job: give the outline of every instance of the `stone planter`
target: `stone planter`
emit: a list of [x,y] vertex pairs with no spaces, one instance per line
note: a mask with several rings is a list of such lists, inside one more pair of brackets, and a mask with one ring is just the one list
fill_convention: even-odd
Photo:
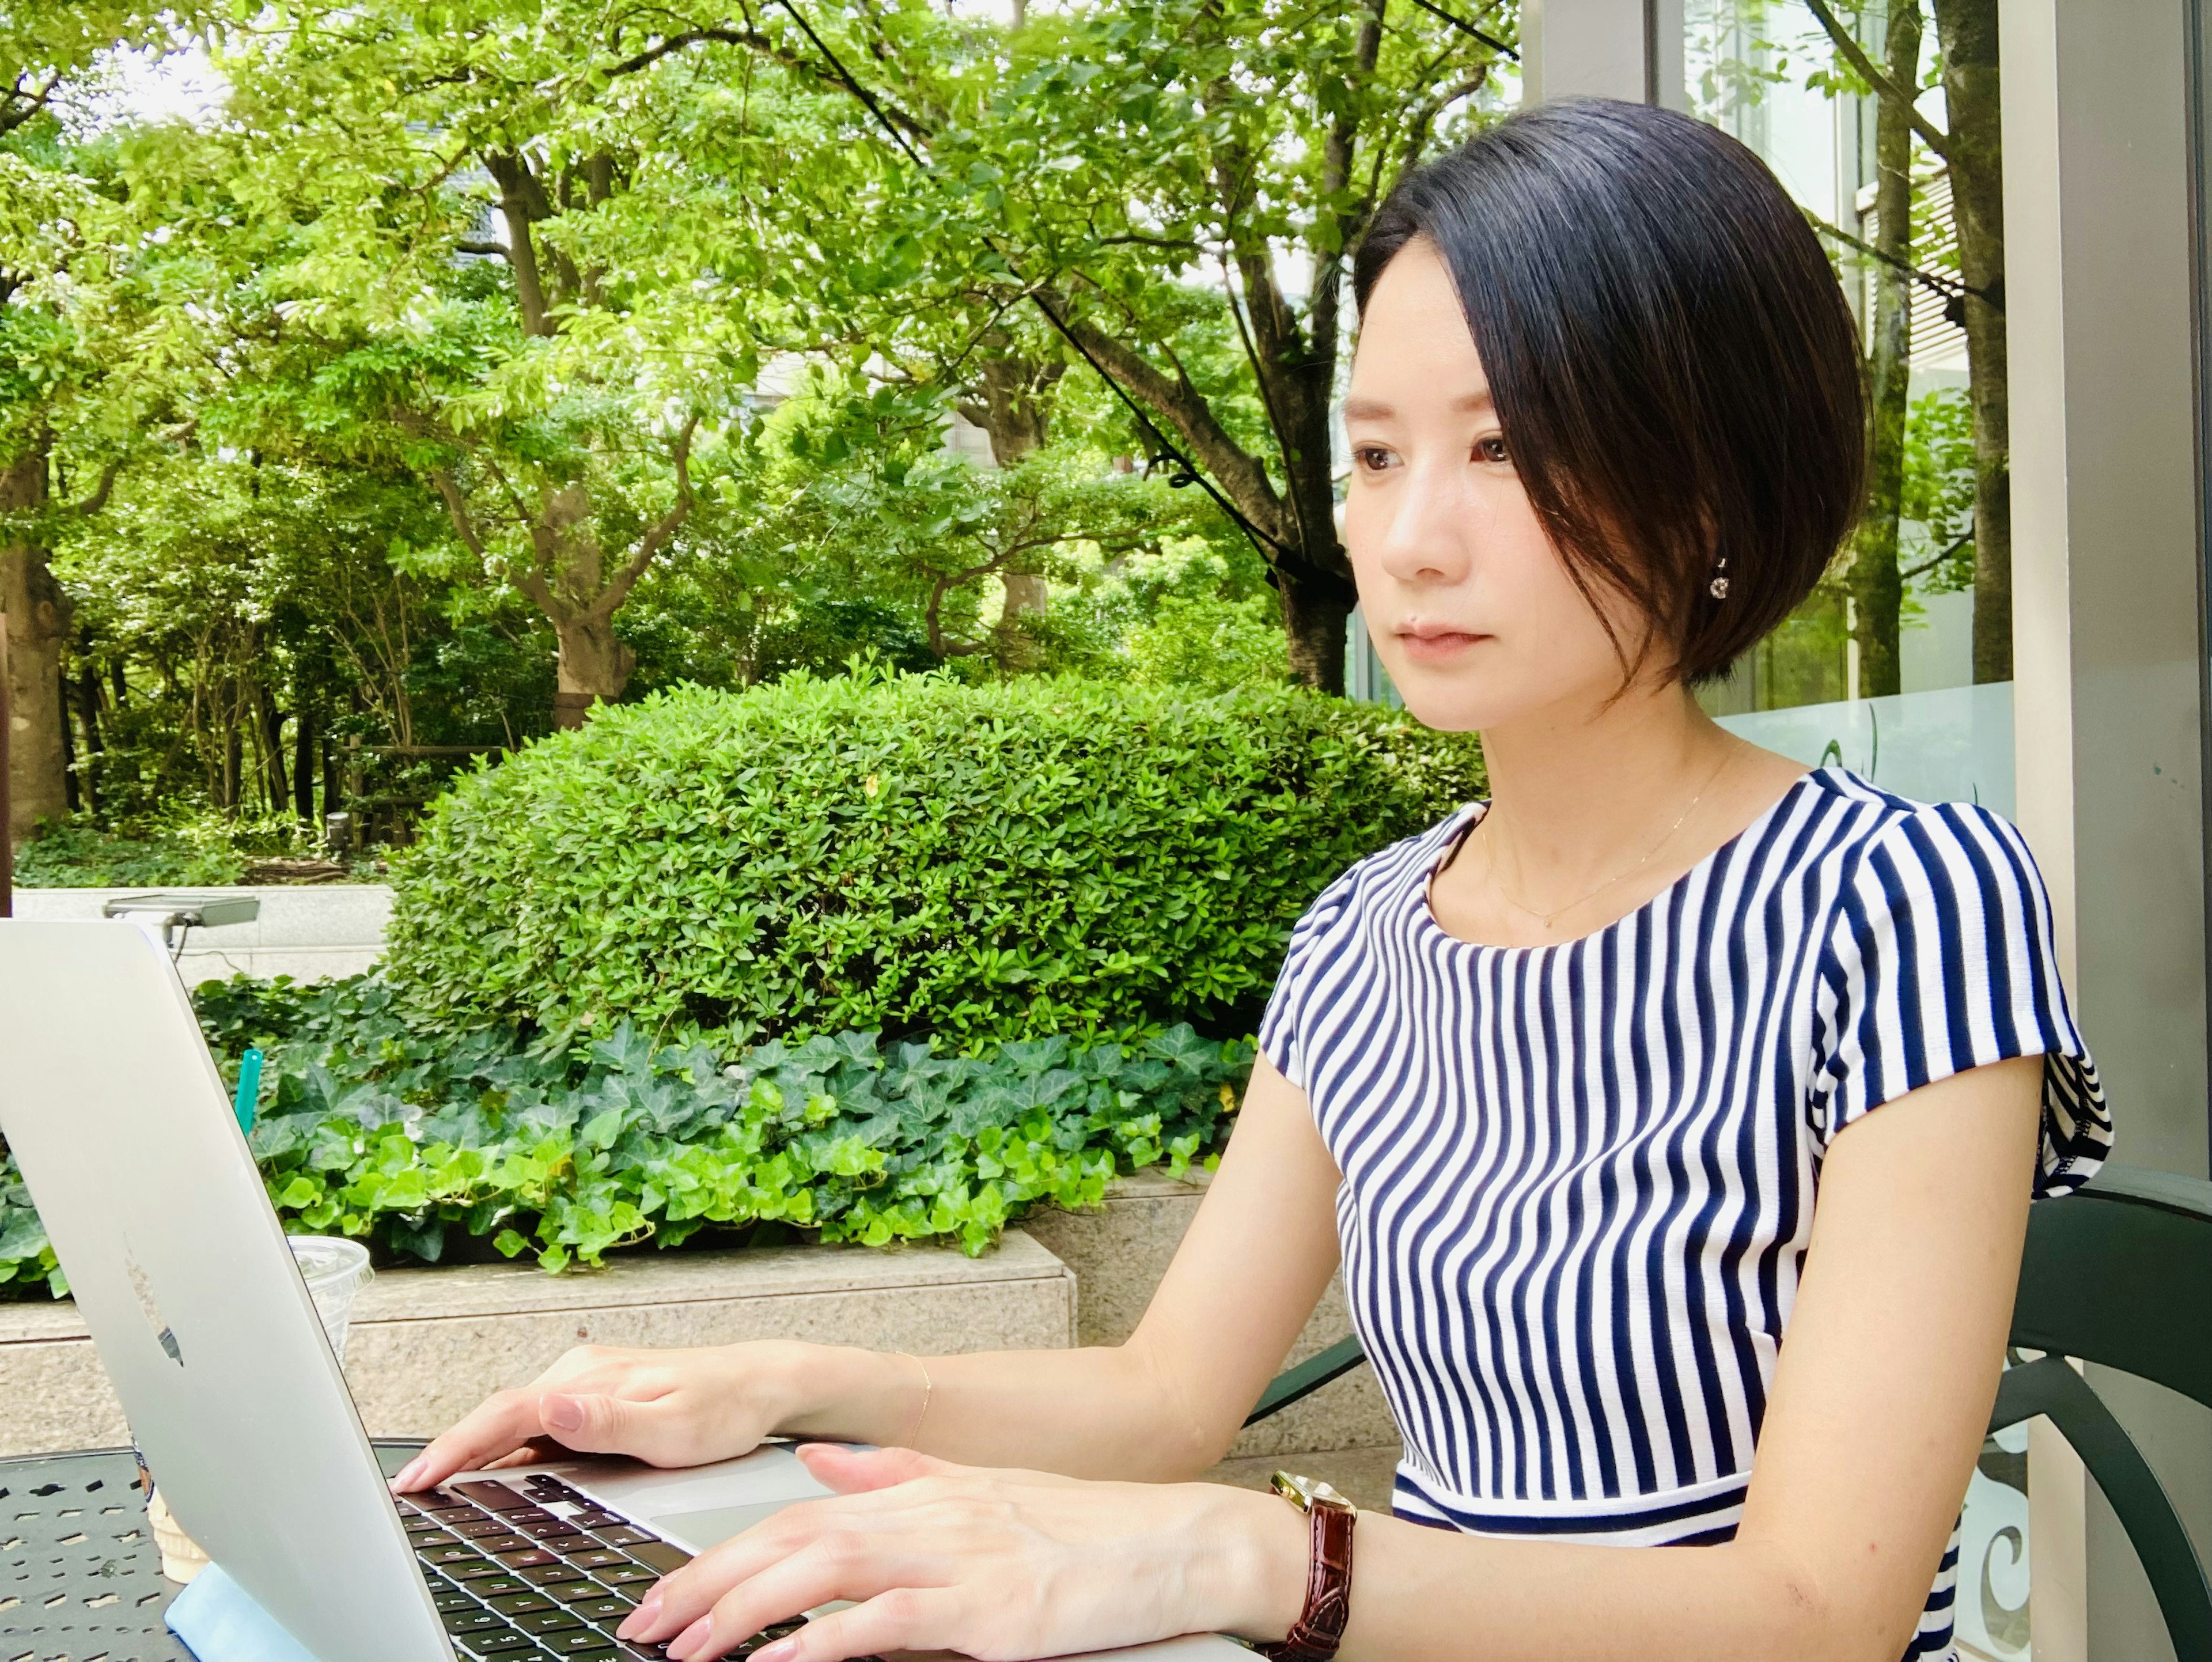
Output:
[[[336,885],[252,886],[220,892],[255,895],[262,905],[256,922],[190,931],[185,938],[178,968],[187,986],[243,972],[260,977],[288,975],[301,982],[333,978],[364,971],[381,958],[393,892],[383,885]],[[151,891],[153,885],[133,889],[16,889],[13,903],[15,916],[28,920],[99,919],[108,899]]]
[[[553,1276],[525,1264],[383,1271],[363,1289],[353,1312],[346,1372],[369,1434],[377,1436],[430,1435],[444,1428],[492,1391],[525,1383],[575,1343],[679,1346],[775,1337],[925,1353],[1068,1347],[1076,1338],[1077,1284],[1066,1266],[1018,1230],[980,1260],[946,1249],[814,1246],[633,1255],[597,1272]],[[128,1429],[73,1302],[0,1304],[0,1456],[127,1444]]]

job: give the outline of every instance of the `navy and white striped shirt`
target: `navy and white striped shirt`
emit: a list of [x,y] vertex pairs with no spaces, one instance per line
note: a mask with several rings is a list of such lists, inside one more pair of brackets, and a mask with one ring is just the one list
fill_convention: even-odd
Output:
[[[1916,1087],[2005,1057],[2043,1054],[2045,1079],[2038,1193],[2062,1192],[2087,1181],[2111,1144],[2110,1117],[2057,973],[2048,899],[2024,842],[2002,819],[1969,805],[1923,806],[1886,794],[1838,768],[1806,774],[1753,824],[1643,907],[1584,938],[1539,948],[1470,945],[1445,932],[1428,906],[1428,879],[1483,813],[1480,804],[1355,866],[1320,898],[1297,926],[1261,1030],[1261,1050],[1308,1099],[1341,1173],[1337,1215],[1353,1320],[1406,1442],[1395,1496],[1400,1516],[1471,1531],[1626,1545],[1718,1542],[1732,1536],[1810,1235],[1818,1174],[1830,1139],[1857,1117]],[[1955,1537],[1909,1657],[1950,1654]]]

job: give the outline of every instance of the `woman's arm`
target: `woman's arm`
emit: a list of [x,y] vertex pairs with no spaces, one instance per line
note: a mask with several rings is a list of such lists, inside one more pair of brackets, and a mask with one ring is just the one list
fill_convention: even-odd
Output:
[[394,1482],[408,1490],[547,1443],[578,1452],[624,1452],[660,1465],[693,1464],[742,1453],[774,1432],[910,1446],[953,1461],[1090,1476],[1158,1481],[1193,1476],[1220,1458],[1310,1312],[1339,1258],[1333,1208],[1338,1175],[1298,1092],[1261,1058],[1221,1165],[1138,1331],[1121,1347],[916,1358],[841,1348],[772,1342],[675,1351],[579,1348],[528,1386],[497,1394],[431,1444]]
[[[1371,1514],[1359,1524],[1346,1662],[1600,1660],[1896,1662],[1915,1628],[1984,1434],[2013,1301],[2033,1171],[2042,1062],[2032,1057],[1977,1069],[1908,1094],[1843,1131],[1826,1156],[1810,1251],[1765,1420],[1741,1527],[1729,1545],[1636,1549],[1456,1536]],[[682,1662],[715,1656],[764,1625],[836,1598],[858,1602],[759,1653],[758,1662],[821,1662],[896,1648],[950,1648],[980,1658],[1028,1658],[1209,1629],[1279,1639],[1295,1617],[1305,1579],[1304,1523],[1276,1498],[1202,1485],[1068,1484],[1036,1475],[958,1470],[897,1451],[870,1456],[810,1450],[810,1464],[845,1495],[789,1509],[667,1578],[632,1621],[631,1635],[666,1641]],[[1264,1216],[1241,1255],[1211,1237],[1200,1245],[1209,1261],[1263,1256]],[[1210,1446],[1221,1437],[1220,1403],[1200,1385],[1197,1411]],[[1283,1114],[1282,1135],[1313,1137],[1310,1119]],[[1164,1316],[1190,1294],[1164,1288]],[[1217,1320],[1238,1321],[1235,1310],[1207,1302]]]

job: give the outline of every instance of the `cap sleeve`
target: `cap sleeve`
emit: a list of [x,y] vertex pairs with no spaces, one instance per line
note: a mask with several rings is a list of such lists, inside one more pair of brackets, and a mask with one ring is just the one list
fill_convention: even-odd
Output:
[[1349,905],[1358,868],[1355,867],[1340,875],[1301,916],[1291,934],[1283,965],[1264,1013],[1258,1039],[1258,1050],[1293,1085],[1302,1091],[1310,1091],[1307,1050],[1310,1034],[1311,989],[1319,964],[1330,954],[1326,945]]
[[2037,1195],[2066,1193],[2087,1182],[2112,1146],[2112,1124],[2095,1066],[2075,1026],[2058,976],[2048,894],[2020,832],[1999,816],[1968,804],[1919,807],[1870,841],[1841,891],[1823,953],[1808,1118],[1820,1151],[1857,1117],[1922,1086],[2002,1059],[2043,1056],[2044,1082]]

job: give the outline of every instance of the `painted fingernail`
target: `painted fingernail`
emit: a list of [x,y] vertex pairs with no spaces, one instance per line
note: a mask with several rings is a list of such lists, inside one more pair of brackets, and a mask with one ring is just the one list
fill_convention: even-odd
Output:
[[752,1653],[749,1662],[791,1662],[798,1654],[798,1644],[795,1638],[787,1637]]
[[582,1404],[573,1396],[549,1394],[541,1399],[540,1409],[541,1420],[547,1428],[555,1431],[572,1431],[580,1429],[586,1422]]
[[625,1639],[634,1638],[642,1634],[659,1618],[662,1606],[658,1591],[651,1593],[634,1609],[617,1628],[617,1636]]
[[392,1479],[392,1487],[397,1492],[409,1492],[416,1486],[425,1463],[418,1457],[404,1465]]
[[668,1655],[677,1662],[684,1662],[696,1651],[703,1649],[711,1639],[712,1630],[711,1617],[701,1617],[666,1646]]

